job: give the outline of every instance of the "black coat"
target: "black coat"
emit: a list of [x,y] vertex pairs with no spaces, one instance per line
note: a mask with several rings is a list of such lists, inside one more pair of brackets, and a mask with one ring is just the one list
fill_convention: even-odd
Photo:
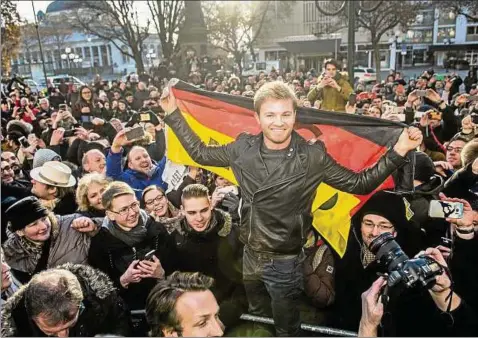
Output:
[[[175,257],[171,252],[172,245],[166,230],[161,224],[156,222],[150,217],[144,217],[145,213],[141,212],[148,231],[144,240],[133,248],[112,235],[106,227],[102,227],[97,235],[92,238],[88,259],[89,263],[94,267],[100,269],[108,275],[119,290],[121,295],[130,309],[144,309],[147,296],[156,283],[155,279],[143,279],[138,283],[129,285],[127,289],[123,288],[120,283],[120,277],[127,269],[133,260],[143,258],[145,254],[154,249],[156,251],[155,255],[160,259],[161,263],[167,274],[172,273],[170,260]],[[109,220],[105,218],[105,223]]]
[[231,216],[222,210],[214,209],[209,229],[203,232],[196,232],[188,225],[185,218],[180,223],[180,228],[175,230],[171,234],[176,245],[175,251],[175,269],[180,271],[201,272],[215,279],[215,294],[219,302],[230,296],[236,286],[242,284],[242,267],[241,263],[243,246],[238,239],[238,235],[236,230],[232,223]]
[[[443,313],[436,307],[427,290],[420,285],[410,288],[406,288],[400,284],[390,289],[390,300],[382,319],[381,336],[442,336],[475,335],[475,316],[473,311],[465,302],[450,314]],[[352,231],[350,235],[347,250],[343,259],[336,259],[336,300],[331,324],[335,327],[354,331],[358,330],[361,314],[361,294],[369,288],[378,277],[378,273],[386,273],[386,268],[373,261],[364,269],[361,260],[360,247],[361,243],[360,232]],[[397,242],[401,243],[402,249],[411,257],[417,253],[412,250],[407,250],[403,244],[411,235],[402,236],[402,242],[397,236]]]
[[[85,308],[79,317],[77,322],[74,327],[70,328],[69,335],[73,337],[91,337],[101,334],[108,334],[118,336],[128,336],[130,333],[130,325],[129,314],[126,309],[125,305],[110,279],[103,273],[88,266],[82,265],[65,264],[57,268],[68,270],[73,273],[78,279],[81,285],[84,297],[83,302]],[[20,289],[2,306],[1,315],[2,324],[1,331],[2,337],[10,336],[25,337],[44,337],[46,336],[36,325],[26,312],[24,294],[26,289]]]
[[238,237],[238,233],[230,215],[222,210],[215,209],[208,229],[203,232],[196,232],[188,225],[186,219],[182,220],[179,225],[171,234],[175,244],[174,262],[175,270],[191,272],[200,272],[214,278],[215,282],[212,290],[220,306],[219,317],[226,327],[232,327],[238,324],[239,318],[242,313],[247,312],[247,301],[242,281],[242,260],[243,246]]

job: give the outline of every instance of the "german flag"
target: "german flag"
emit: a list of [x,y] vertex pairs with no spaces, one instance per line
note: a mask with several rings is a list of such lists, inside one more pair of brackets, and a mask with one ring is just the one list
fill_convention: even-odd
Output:
[[[403,129],[404,125],[390,121],[336,112],[330,112],[307,108],[298,108],[296,131],[307,140],[317,138],[325,143],[328,153],[340,164],[357,172],[374,164],[398,139]],[[222,145],[232,142],[242,132],[257,134],[261,132],[256,120],[252,99],[240,96],[204,91],[179,80],[172,88],[179,108],[188,123],[206,145]],[[363,196],[341,192],[323,183],[317,189],[311,212],[313,216],[313,225],[330,245],[342,256],[346,250],[351,218],[372,194]],[[173,162],[205,168],[237,184],[232,170],[225,168],[202,166],[194,162],[182,146],[172,130],[167,128],[167,156]],[[378,189],[394,189],[396,184],[393,177],[389,177]]]

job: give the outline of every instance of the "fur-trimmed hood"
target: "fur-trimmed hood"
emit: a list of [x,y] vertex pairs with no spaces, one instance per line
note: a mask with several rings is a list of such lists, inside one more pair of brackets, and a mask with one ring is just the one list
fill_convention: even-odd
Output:
[[[112,282],[106,274],[89,266],[84,265],[67,263],[63,265],[58,266],[57,269],[64,269],[69,271],[77,277],[82,287],[85,299],[94,298],[101,300],[105,299],[115,291],[115,288]],[[14,295],[5,302],[1,310],[1,336],[4,337],[17,335],[17,325],[13,317],[13,311],[23,302],[25,291],[29,284],[26,284],[19,289]],[[26,311],[25,312],[25,316],[27,316]]]

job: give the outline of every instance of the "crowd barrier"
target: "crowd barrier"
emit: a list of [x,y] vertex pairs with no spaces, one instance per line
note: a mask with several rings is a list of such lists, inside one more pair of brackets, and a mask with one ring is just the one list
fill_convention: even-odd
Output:
[[[352,331],[345,330],[316,325],[301,323],[301,329],[305,331],[313,332],[318,333],[325,334],[329,336],[354,337],[357,337],[357,333]],[[242,314],[240,318],[243,320],[265,324],[273,325],[274,323],[272,318],[258,316],[247,314]],[[144,315],[146,310],[132,310],[131,313],[133,315]]]

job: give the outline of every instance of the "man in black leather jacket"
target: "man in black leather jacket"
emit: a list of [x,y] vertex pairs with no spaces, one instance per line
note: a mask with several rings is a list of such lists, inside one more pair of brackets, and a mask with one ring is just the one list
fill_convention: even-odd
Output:
[[300,334],[300,320],[296,305],[302,288],[302,247],[309,229],[304,225],[303,216],[308,214],[318,185],[323,182],[337,189],[354,194],[368,194],[380,185],[389,175],[406,162],[404,158],[407,152],[419,146],[422,140],[421,132],[415,128],[404,130],[396,145],[371,168],[357,173],[342,167],[328,154],[323,143],[308,144],[293,128],[295,122],[297,103],[294,93],[283,82],[271,82],[262,86],[255,95],[254,105],[262,132],[257,135],[242,134],[232,143],[219,147],[207,147],[187,124],[177,107],[172,91],[166,89],[161,100],[161,105],[166,114],[165,121],[172,129],[193,160],[202,165],[231,168],[240,186],[242,199],[240,233],[240,239],[245,244],[243,264],[243,276],[249,303],[249,312],[258,315],[273,315],[277,336],[292,336]]

